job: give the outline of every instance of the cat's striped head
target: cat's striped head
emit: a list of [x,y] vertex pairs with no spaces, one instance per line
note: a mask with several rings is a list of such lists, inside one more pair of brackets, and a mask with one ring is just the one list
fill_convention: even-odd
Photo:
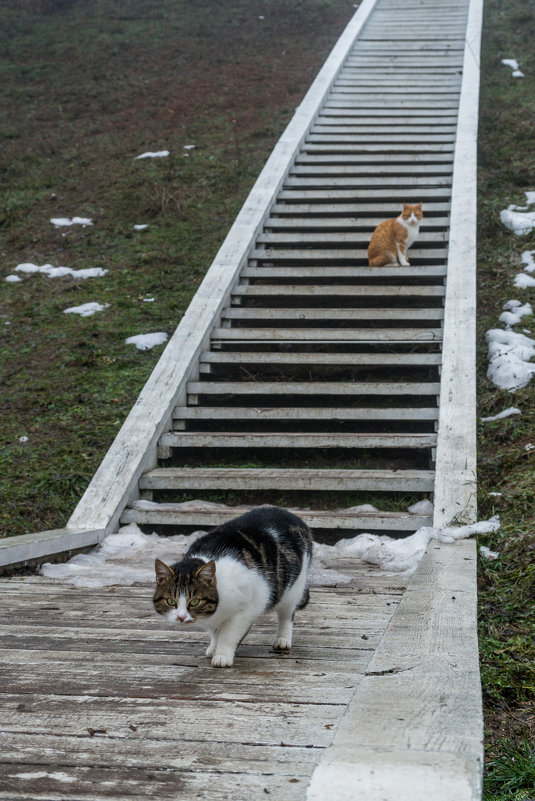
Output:
[[183,560],[171,568],[157,558],[155,562],[156,580],[156,587],[153,599],[154,606],[157,612],[162,615],[170,622],[177,622],[183,624],[195,622],[199,618],[208,617],[214,613],[218,604],[218,596],[216,580],[216,566],[214,561],[205,562],[200,559],[190,559]]
[[423,216],[422,207],[422,203],[415,204],[411,205],[404,202],[402,211],[401,216],[404,221],[409,224],[418,224],[422,220]]

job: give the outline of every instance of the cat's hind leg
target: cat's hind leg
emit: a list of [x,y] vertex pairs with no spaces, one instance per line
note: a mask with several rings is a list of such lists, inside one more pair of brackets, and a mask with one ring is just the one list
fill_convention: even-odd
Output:
[[309,596],[307,584],[307,576],[308,560],[305,560],[302,570],[294,583],[286,590],[276,608],[278,624],[276,636],[273,646],[274,650],[281,652],[289,652],[292,644],[293,626],[295,611],[298,608],[304,608],[308,601]]

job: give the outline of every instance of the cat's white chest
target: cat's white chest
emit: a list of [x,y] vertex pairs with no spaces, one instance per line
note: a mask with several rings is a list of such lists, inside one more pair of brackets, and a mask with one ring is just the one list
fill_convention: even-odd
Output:
[[419,223],[417,222],[412,224],[407,222],[400,216],[398,220],[404,228],[407,236],[406,241],[406,248],[410,247],[414,242],[418,236],[419,232]]

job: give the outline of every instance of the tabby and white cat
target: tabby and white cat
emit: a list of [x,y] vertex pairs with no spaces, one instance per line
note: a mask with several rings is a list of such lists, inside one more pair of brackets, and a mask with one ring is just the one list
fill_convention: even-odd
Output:
[[406,256],[406,251],[414,242],[418,236],[420,223],[423,218],[422,203],[411,205],[404,202],[401,214],[397,218],[387,220],[379,224],[373,232],[368,250],[368,258],[369,266],[375,267],[380,266],[409,266],[409,262]]
[[277,633],[273,646],[274,650],[287,652],[291,649],[294,612],[308,603],[307,573],[312,554],[312,541],[309,529],[301,519],[286,510],[272,506],[261,506],[224,524],[196,540],[181,561],[169,567],[156,558],[155,566],[157,583],[153,601],[156,611],[170,622],[196,623],[209,632],[212,639],[205,655],[212,658],[213,667],[228,667],[232,665],[236,649],[258,617],[269,609],[275,609],[278,617]]

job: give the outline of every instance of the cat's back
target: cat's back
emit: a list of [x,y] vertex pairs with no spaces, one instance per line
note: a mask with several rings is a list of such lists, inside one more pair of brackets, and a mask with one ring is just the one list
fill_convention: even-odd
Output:
[[312,547],[312,540],[309,529],[301,519],[284,509],[271,506],[261,506],[219,526],[196,541],[187,552],[189,556],[205,555],[215,559],[230,555],[243,561],[250,565],[251,559],[260,566],[274,558],[277,559],[276,553],[282,549],[291,551],[301,558],[306,554],[311,555]]

